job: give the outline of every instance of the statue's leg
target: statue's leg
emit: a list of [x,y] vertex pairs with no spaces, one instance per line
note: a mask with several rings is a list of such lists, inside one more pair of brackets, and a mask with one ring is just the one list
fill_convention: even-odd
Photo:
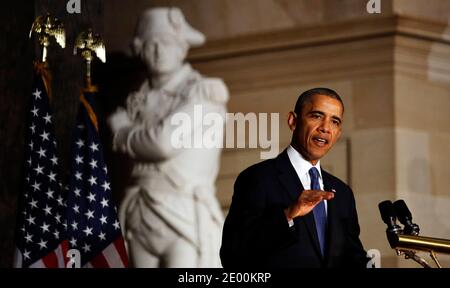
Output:
[[150,252],[142,246],[142,244],[135,238],[128,241],[129,252],[130,260],[132,267],[137,268],[159,268],[159,261],[158,257]]
[[194,268],[198,267],[198,256],[197,251],[194,246],[194,245],[187,241],[183,238],[179,237],[170,247],[167,251],[162,264],[163,267],[172,268]]

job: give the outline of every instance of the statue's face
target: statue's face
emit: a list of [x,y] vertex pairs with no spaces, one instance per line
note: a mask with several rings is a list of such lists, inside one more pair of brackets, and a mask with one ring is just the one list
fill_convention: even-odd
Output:
[[143,49],[143,59],[152,74],[161,75],[173,73],[179,69],[182,65],[187,52],[187,46],[175,37],[170,35],[159,35],[145,41]]

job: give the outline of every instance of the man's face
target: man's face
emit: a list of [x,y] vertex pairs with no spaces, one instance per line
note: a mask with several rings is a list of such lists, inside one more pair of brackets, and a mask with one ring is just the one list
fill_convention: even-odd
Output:
[[292,131],[294,129],[293,135],[292,144],[302,155],[305,159],[314,165],[327,153],[340,137],[342,129],[343,113],[343,108],[339,100],[330,97],[325,95],[314,95],[309,103],[306,103],[302,108],[301,115],[295,115],[292,111],[289,115],[288,123]]
[[143,48],[143,55],[142,55],[147,66],[151,72],[157,75],[161,75],[173,73],[173,72],[178,70],[182,65],[184,58],[186,55],[186,49],[175,37],[168,35],[157,35],[151,39],[146,41]]

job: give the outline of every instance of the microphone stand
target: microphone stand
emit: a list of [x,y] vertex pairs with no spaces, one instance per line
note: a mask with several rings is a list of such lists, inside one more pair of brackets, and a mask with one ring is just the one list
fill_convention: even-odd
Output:
[[426,260],[420,257],[416,254],[416,251],[410,250],[402,250],[396,249],[396,252],[398,256],[401,256],[403,254],[405,255],[405,259],[411,259],[413,260],[425,268],[432,268],[427,262]]
[[450,240],[444,239],[435,238],[412,235],[406,235],[389,232],[387,234],[389,242],[392,248],[396,250],[398,256],[404,254],[406,259],[411,259],[418,263],[425,268],[432,268],[424,259],[416,255],[416,251],[420,251],[429,252],[431,257],[436,264],[437,268],[443,268],[437,259],[436,252],[438,252],[446,254],[450,254]]
[[434,251],[430,251],[430,256],[435,262],[438,268],[442,268],[442,266],[440,264]]

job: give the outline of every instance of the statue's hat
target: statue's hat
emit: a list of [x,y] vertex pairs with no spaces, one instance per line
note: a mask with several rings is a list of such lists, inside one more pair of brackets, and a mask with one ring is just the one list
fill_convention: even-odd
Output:
[[139,19],[136,29],[135,37],[135,41],[142,42],[159,35],[172,35],[183,41],[191,47],[201,46],[205,41],[205,36],[187,23],[181,9],[174,7],[159,7],[157,8],[151,8],[144,11]]

